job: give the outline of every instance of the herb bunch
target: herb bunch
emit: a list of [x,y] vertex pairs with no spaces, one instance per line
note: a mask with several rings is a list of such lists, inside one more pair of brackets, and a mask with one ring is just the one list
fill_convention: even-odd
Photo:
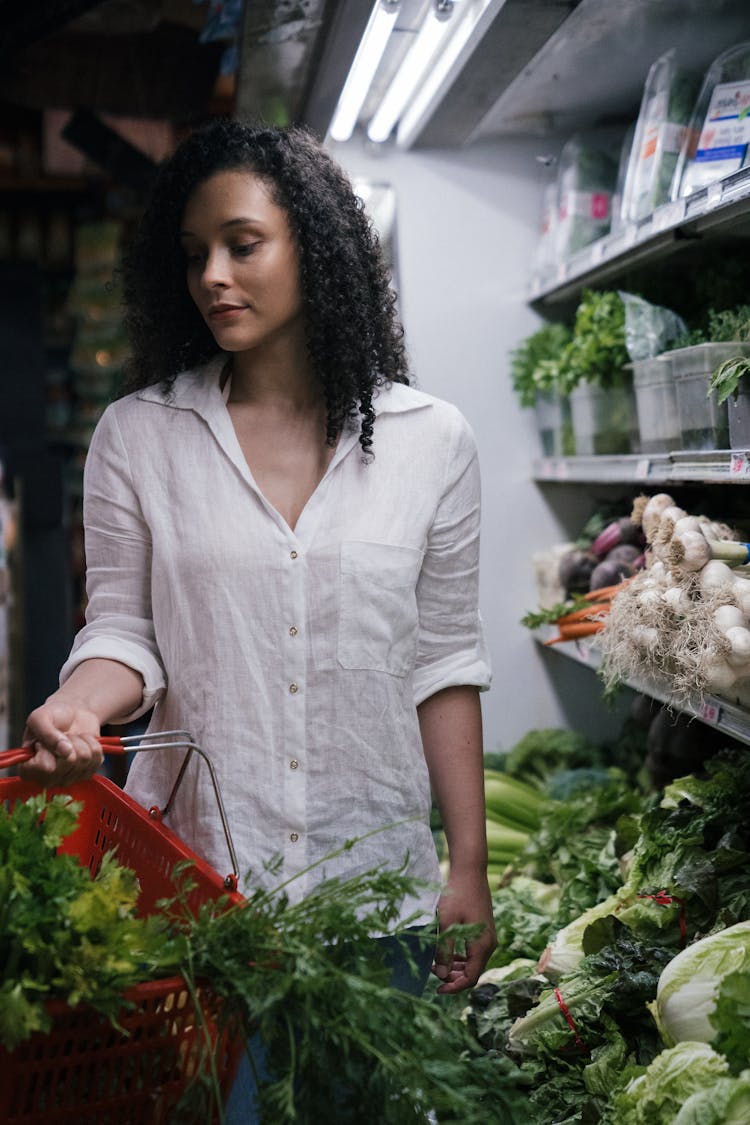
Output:
[[106,853],[95,879],[72,855],[58,854],[57,847],[74,828],[82,805],[61,794],[48,800],[44,793],[14,805],[11,812],[0,816],[0,1044],[11,1050],[35,1031],[48,1031],[52,1023],[45,1003],[51,997],[61,998],[72,1007],[84,1000],[114,1022],[122,1007],[122,991],[149,977],[166,975],[175,963],[175,948],[166,919],[156,915],[143,919],[134,914],[140,888],[134,872],[117,864],[113,852]]
[[[258,1033],[268,1052],[269,1079],[260,1083],[259,1104],[262,1120],[313,1125],[326,1118],[361,1125],[403,1125],[429,1122],[435,1113],[440,1123],[513,1123],[526,1101],[513,1064],[499,1053],[486,1054],[440,999],[419,998],[389,987],[390,972],[372,934],[402,935],[407,923],[396,923],[402,901],[416,890],[414,882],[401,871],[371,870],[348,879],[327,879],[300,902],[290,902],[285,887],[274,892],[256,891],[241,905],[218,914],[207,906],[191,927],[188,959],[181,969],[192,990],[202,978],[224,999],[224,1018],[238,1020],[246,1039]],[[202,1096],[209,1107],[216,1093],[208,1074],[188,1095],[193,1112]],[[476,927],[452,927],[446,936],[460,944],[476,933]],[[424,941],[433,943],[435,934],[425,934]]]

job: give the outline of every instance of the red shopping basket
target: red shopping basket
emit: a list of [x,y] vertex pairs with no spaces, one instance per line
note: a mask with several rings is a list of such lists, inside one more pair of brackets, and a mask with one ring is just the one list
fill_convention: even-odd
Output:
[[[218,1000],[205,989],[199,994],[200,1012],[182,977],[140,983],[126,993],[118,1020],[123,1030],[114,1029],[110,1021],[85,1004],[70,1009],[63,1001],[48,1002],[53,1025],[48,1033],[35,1032],[11,1053],[0,1046],[0,1122],[6,1125],[179,1125],[191,1119],[187,1112],[175,1116],[175,1107],[199,1070],[207,1033],[210,1039],[222,1097],[227,1097],[243,1047],[241,1036],[220,1024]],[[65,792],[84,805],[74,832],[64,840],[59,850],[77,856],[95,875],[105,851],[116,847],[118,861],[134,870],[140,883],[139,913],[156,913],[158,899],[174,897],[178,889],[172,876],[175,863],[190,860],[189,880],[195,885],[186,901],[192,911],[226,893],[230,904],[244,901],[237,891],[237,863],[212,765],[204,753],[180,732],[166,732],[158,741],[101,739],[107,753],[181,746],[188,752],[165,810],[145,810],[108,779],[100,777],[47,792]],[[234,870],[225,878],[194,854],[160,819],[171,804],[192,753],[197,752],[209,767]],[[0,801],[11,804],[39,793],[39,786],[12,777],[0,779]],[[30,757],[29,752],[11,751],[0,755],[0,769]]]

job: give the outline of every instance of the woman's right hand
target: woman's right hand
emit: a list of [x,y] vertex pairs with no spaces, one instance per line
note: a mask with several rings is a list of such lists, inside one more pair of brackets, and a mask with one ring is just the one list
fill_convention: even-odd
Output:
[[34,751],[34,756],[19,768],[19,774],[25,780],[42,785],[60,785],[89,779],[95,774],[103,759],[102,749],[98,739],[101,729],[99,719],[92,711],[79,704],[51,698],[28,716],[23,736],[23,746]]

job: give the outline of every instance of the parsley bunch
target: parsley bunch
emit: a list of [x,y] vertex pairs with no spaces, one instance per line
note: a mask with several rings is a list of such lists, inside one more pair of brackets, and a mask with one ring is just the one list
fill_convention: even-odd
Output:
[[133,872],[117,863],[112,852],[106,854],[94,880],[74,856],[57,853],[58,844],[74,829],[81,804],[62,794],[49,799],[43,793],[24,802],[17,802],[9,814],[0,809],[0,1044],[11,1050],[34,1031],[48,1031],[52,1023],[44,1002],[51,997],[63,998],[70,1007],[84,1001],[114,1021],[121,1008],[123,991],[141,981],[166,974],[166,967],[175,965],[175,945],[168,933],[168,922],[159,915],[141,919],[134,914],[140,886]]

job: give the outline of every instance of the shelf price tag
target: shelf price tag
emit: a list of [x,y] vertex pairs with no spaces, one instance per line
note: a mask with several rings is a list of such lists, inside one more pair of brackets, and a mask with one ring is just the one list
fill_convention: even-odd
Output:
[[730,466],[730,477],[734,479],[750,477],[750,451],[733,451],[731,455]]
[[708,186],[706,203],[708,208],[712,208],[721,205],[723,193],[723,183],[719,181]]
[[650,468],[650,462],[648,458],[640,458],[637,462],[635,468],[635,479],[640,480],[648,479]]
[[720,722],[721,716],[721,706],[714,700],[704,700],[701,704],[699,709],[698,716],[702,721],[710,725],[716,726]]
[[678,200],[662,205],[656,209],[653,216],[653,228],[655,232],[660,232],[679,223],[683,219],[685,210],[685,200]]

